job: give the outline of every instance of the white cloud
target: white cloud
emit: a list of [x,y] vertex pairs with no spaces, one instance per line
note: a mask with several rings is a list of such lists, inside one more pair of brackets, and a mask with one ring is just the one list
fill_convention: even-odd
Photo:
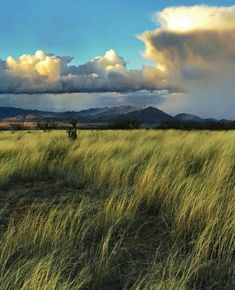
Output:
[[145,89],[149,89],[153,90],[165,88],[165,84],[154,80],[151,75],[146,74],[147,68],[140,70],[128,70],[124,59],[111,49],[102,56],[98,56],[86,64],[76,66],[70,64],[72,57],[66,56],[59,57],[51,54],[47,54],[43,51],[39,50],[34,55],[22,55],[16,60],[10,55],[5,62],[1,60],[0,71],[0,93],[4,94],[14,94],[52,93],[97,92],[118,92],[137,91]]
[[235,29],[235,6],[229,7],[213,7],[202,5],[196,6],[189,6],[171,7],[167,8],[160,12],[155,13],[155,17],[154,18],[156,22],[161,24],[161,29],[172,31],[177,31],[182,32],[196,30],[206,30],[204,29],[213,30],[231,30]]
[[50,56],[46,55],[43,51],[39,50],[33,55],[24,55],[20,56],[18,60],[16,60],[11,56],[8,57],[6,61],[6,66],[11,74],[13,74],[16,78],[19,74],[19,76],[27,78],[33,81],[42,80],[54,81],[60,77],[61,73],[61,59],[54,56]]

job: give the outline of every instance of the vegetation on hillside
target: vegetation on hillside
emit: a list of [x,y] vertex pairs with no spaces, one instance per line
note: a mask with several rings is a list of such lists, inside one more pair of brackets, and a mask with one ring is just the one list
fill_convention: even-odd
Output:
[[235,289],[235,132],[199,132],[142,130],[124,131],[111,131],[82,131],[76,141],[72,142],[68,139],[65,132],[55,131],[48,134],[40,131],[24,132],[0,132],[0,290],[95,289],[139,289],[184,290]]

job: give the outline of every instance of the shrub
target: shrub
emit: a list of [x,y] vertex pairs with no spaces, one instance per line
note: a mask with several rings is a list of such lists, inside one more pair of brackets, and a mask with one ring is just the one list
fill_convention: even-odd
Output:
[[77,126],[78,120],[76,119],[72,119],[70,122],[70,123],[72,127],[71,127],[67,130],[68,138],[73,141],[77,140]]

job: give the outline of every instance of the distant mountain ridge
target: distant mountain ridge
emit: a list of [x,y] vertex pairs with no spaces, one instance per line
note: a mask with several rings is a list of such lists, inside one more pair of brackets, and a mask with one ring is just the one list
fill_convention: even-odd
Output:
[[[208,118],[204,119],[193,114],[182,113],[177,115],[174,118],[179,121],[184,122],[193,122],[197,123],[210,122],[218,122],[218,120],[213,118]],[[219,120],[222,121],[224,120]]]
[[[114,107],[93,108],[85,110],[77,111],[54,112],[46,111],[23,109],[11,107],[0,107],[0,122],[31,122],[48,121],[67,122],[73,119],[78,119],[82,123],[111,123],[113,119],[122,116],[128,116],[136,119],[140,122],[144,124],[162,124],[171,122],[196,123],[208,123],[219,122],[215,119],[204,119],[195,115],[183,113],[175,116],[172,116],[156,108],[151,106],[144,108],[139,107],[135,106],[120,106]],[[227,122],[232,122],[229,120],[221,120],[220,122],[226,123]]]
[[183,113],[177,115],[176,114],[175,118],[180,121],[184,121],[182,122],[186,121],[201,122],[204,120],[196,115]]

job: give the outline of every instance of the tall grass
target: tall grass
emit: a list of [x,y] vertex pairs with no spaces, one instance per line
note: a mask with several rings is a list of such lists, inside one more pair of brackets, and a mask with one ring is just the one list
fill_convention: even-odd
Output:
[[[95,135],[90,131],[82,131],[77,142],[70,142],[62,131],[49,133],[33,132],[29,134],[22,132],[14,133],[0,132],[0,184],[2,200],[1,204],[0,221],[3,225],[0,231],[0,289],[165,289],[188,289],[235,289],[235,132],[198,132],[137,130],[135,131],[106,131]],[[51,186],[57,191],[50,195]]]

